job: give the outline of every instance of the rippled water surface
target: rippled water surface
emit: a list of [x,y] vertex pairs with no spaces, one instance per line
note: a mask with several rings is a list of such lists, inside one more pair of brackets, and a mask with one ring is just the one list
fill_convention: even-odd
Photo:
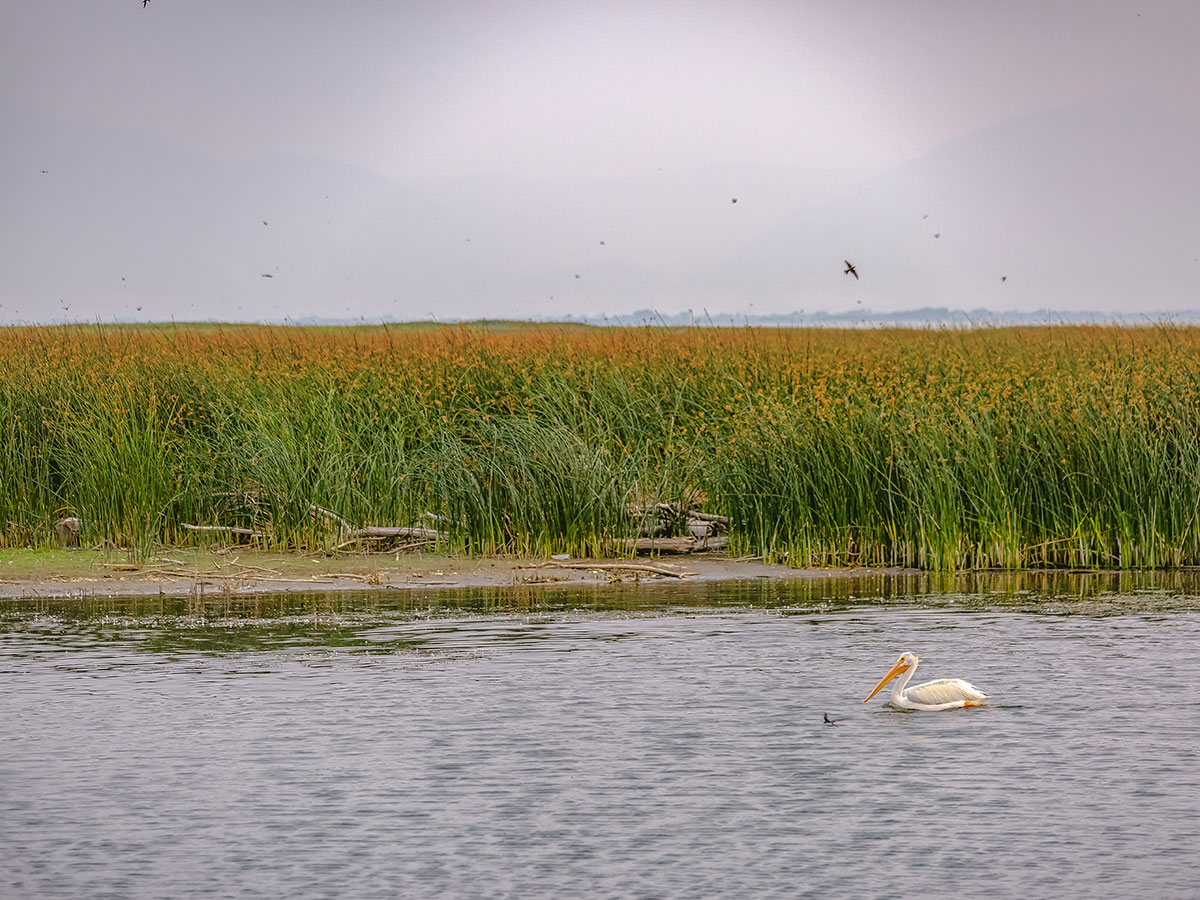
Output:
[[[1200,591],[1189,580],[1012,576],[938,584],[919,579],[487,592],[0,602],[0,895],[8,897],[801,896],[1196,897],[1200,880]],[[989,692],[993,707],[944,713],[905,713],[862,699],[904,648],[922,655],[919,678],[964,677]]]

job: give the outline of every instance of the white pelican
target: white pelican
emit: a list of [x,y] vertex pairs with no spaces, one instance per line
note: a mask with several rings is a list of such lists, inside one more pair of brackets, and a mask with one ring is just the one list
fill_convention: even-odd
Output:
[[918,655],[907,650],[862,702],[867,702],[896,676],[902,676],[894,685],[889,701],[892,706],[905,709],[931,711],[937,711],[982,705],[988,696],[966,681],[959,679],[941,679],[907,687],[919,663]]

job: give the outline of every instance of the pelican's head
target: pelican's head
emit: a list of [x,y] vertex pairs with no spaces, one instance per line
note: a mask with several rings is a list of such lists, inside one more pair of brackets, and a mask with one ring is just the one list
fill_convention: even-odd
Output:
[[876,694],[890,681],[899,675],[915,668],[918,663],[918,656],[910,651],[904,651],[898,660],[879,682],[863,702],[867,702]]

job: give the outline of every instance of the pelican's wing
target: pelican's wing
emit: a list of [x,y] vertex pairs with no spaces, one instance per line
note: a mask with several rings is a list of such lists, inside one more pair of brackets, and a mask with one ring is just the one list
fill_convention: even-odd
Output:
[[960,679],[943,679],[919,684],[909,688],[906,693],[909,699],[921,704],[936,705],[961,701],[981,702],[988,696],[969,683]]

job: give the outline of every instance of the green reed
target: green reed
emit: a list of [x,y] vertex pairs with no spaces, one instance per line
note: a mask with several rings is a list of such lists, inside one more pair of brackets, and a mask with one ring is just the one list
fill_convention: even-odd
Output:
[[315,503],[355,525],[434,525],[448,532],[447,547],[469,552],[602,553],[637,529],[628,507],[664,500],[728,514],[737,549],[801,565],[893,565],[940,569],[1029,566],[1160,567],[1200,563],[1200,331],[1188,328],[1036,328],[969,331],[491,327],[313,329],[249,327],[188,328],[10,328],[0,332],[0,546],[51,544],[59,516],[80,516],[84,542],[143,548],[198,540],[183,523],[233,525],[259,530],[268,547],[330,547],[341,540],[335,523],[311,510]]

